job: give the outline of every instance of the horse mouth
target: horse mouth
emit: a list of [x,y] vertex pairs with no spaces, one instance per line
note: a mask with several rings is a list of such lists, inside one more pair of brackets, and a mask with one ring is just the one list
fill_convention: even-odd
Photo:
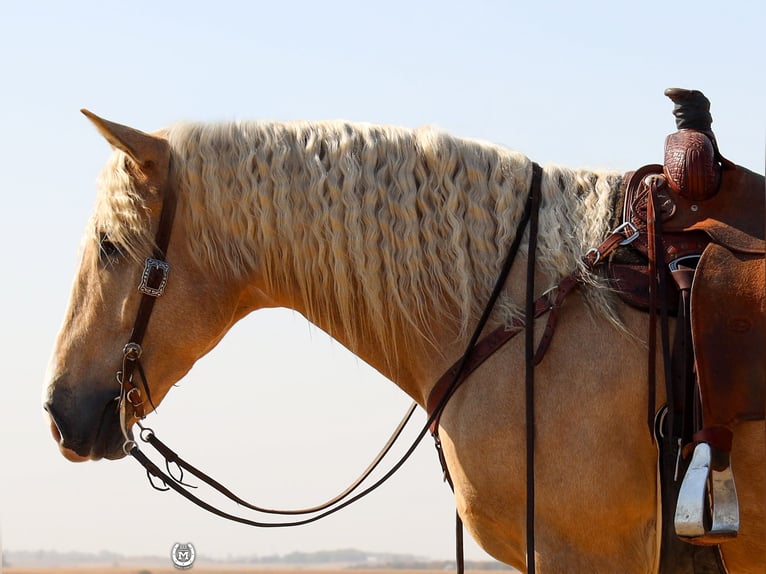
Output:
[[72,449],[65,446],[64,443],[63,437],[53,417],[48,414],[51,432],[55,441],[58,445],[61,453],[65,458],[71,462],[83,462],[89,460],[89,457],[80,455],[79,453]]
[[[44,408],[48,416],[52,436],[56,442],[62,455],[71,462],[80,462],[105,459],[112,460],[120,459],[126,456],[123,446],[125,442],[119,423],[119,412],[116,407],[116,399],[112,399],[105,405],[92,430],[88,432],[75,432],[67,426],[66,419],[59,414],[51,403],[47,403]],[[128,435],[132,440],[132,431],[128,431]]]

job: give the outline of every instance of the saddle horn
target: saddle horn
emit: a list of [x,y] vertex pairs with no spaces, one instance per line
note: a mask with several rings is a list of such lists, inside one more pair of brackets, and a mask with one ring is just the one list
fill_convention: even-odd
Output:
[[722,159],[711,126],[710,101],[701,91],[679,88],[669,88],[663,93],[674,102],[673,113],[678,131],[666,137],[664,153],[664,172],[671,189],[686,199],[697,201],[708,199],[716,194],[720,186],[720,171]]

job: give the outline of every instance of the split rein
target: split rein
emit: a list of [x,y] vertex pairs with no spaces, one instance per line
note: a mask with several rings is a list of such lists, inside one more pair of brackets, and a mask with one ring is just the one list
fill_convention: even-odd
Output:
[[[487,304],[462,357],[438,382],[428,399],[428,419],[409,447],[394,465],[371,485],[357,492],[377,468],[401,436],[417,407],[417,403],[412,404],[381,451],[358,478],[342,492],[325,503],[305,509],[283,510],[264,508],[247,502],[182,458],[161,441],[152,430],[141,423],[146,415],[145,401],[154,408],[148,383],[140,361],[143,340],[155,302],[164,292],[170,269],[166,259],[177,203],[175,191],[169,183],[164,190],[163,206],[156,235],[153,257],[147,258],[138,289],[142,294],[130,339],[123,349],[122,368],[115,374],[121,390],[118,400],[120,426],[124,439],[123,450],[134,458],[145,468],[150,484],[158,490],[173,490],[208,512],[229,520],[251,526],[270,528],[305,525],[335,513],[371,493],[393,476],[410,457],[428,432],[432,433],[447,481],[449,477],[438,434],[439,419],[453,393],[486,358],[521,330],[525,330],[527,461],[527,571],[534,574],[534,405],[533,398],[534,366],[541,360],[553,334],[558,310],[567,294],[582,281],[583,271],[576,271],[560,283],[552,300],[547,295],[534,300],[534,279],[538,213],[541,197],[542,168],[533,162],[532,177],[523,215]],[[529,247],[524,321],[517,321],[508,328],[502,327],[479,341],[509,274],[527,227],[529,227]],[[196,477],[226,498],[244,508],[263,514],[304,517],[280,522],[261,522],[228,513],[203,500],[187,489],[197,487],[184,482],[184,470]],[[590,250],[583,259],[586,269],[591,270],[613,249],[630,241],[621,225],[599,248]],[[139,440],[153,447],[164,461],[165,471],[153,462],[139,447],[128,429],[128,403],[140,429]],[[534,319],[550,311],[545,331],[536,352],[534,346]],[[458,516],[458,571],[462,572],[462,527]],[[140,379],[140,387],[135,383],[136,373]]]

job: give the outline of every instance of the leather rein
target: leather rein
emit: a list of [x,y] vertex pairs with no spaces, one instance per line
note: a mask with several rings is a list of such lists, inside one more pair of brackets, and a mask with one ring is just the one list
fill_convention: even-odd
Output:
[[[405,463],[428,432],[432,434],[447,481],[451,484],[438,433],[440,418],[449,400],[460,385],[494,352],[521,331],[525,331],[525,369],[527,478],[527,571],[534,574],[534,367],[541,361],[553,335],[560,307],[568,293],[582,281],[583,275],[601,262],[609,252],[631,240],[632,231],[619,226],[599,248],[590,250],[583,259],[585,270],[578,270],[560,282],[553,297],[546,294],[534,300],[534,282],[538,213],[541,200],[542,167],[532,162],[532,175],[524,212],[487,304],[462,357],[439,379],[428,397],[427,406],[428,419],[410,446],[393,466],[371,485],[357,492],[398,440],[417,407],[417,403],[412,404],[384,447],[358,479],[342,492],[325,503],[307,509],[277,510],[250,504],[182,458],[160,440],[153,430],[141,424],[146,415],[146,401],[154,408],[149,387],[141,362],[142,344],[156,300],[163,295],[170,271],[167,254],[177,203],[176,192],[169,183],[163,191],[163,206],[156,234],[154,255],[146,260],[138,289],[142,294],[129,342],[124,346],[121,368],[115,375],[121,389],[118,400],[121,428],[124,438],[123,450],[134,458],[145,468],[150,484],[158,490],[173,490],[205,510],[223,518],[251,526],[273,528],[308,524],[330,515],[362,498],[383,484]],[[529,227],[529,240],[524,321],[516,320],[509,326],[500,326],[481,340],[482,335],[498,298],[504,287],[527,227]],[[250,510],[267,514],[307,517],[279,522],[261,522],[228,513],[199,498],[187,488],[197,488],[182,481],[185,470],[230,500]],[[130,404],[140,430],[139,439],[154,448],[165,461],[165,471],[141,451],[128,429],[127,404]],[[534,344],[534,320],[549,312],[544,333],[535,350]],[[462,549],[462,529],[458,528],[458,572],[463,572]],[[134,382],[136,371],[140,378],[140,386]]]
[[[276,510],[250,504],[182,458],[161,441],[152,430],[140,423],[146,416],[145,402],[155,408],[145,373],[140,361],[143,351],[142,344],[156,300],[163,295],[168,281],[170,266],[167,261],[167,253],[177,205],[176,192],[170,184],[163,191],[163,206],[155,238],[155,248],[152,257],[146,259],[138,289],[142,294],[129,341],[124,347],[121,365],[115,376],[121,390],[117,399],[121,431],[124,437],[123,450],[135,458],[145,469],[151,486],[159,490],[174,490],[208,512],[233,521],[259,527],[283,527],[307,524],[329,515],[359,499],[378,487],[397,471],[411,454],[424,435],[424,431],[396,465],[380,480],[353,498],[349,498],[379,465],[401,435],[417,407],[417,403],[412,404],[383,448],[358,479],[342,492],[323,504],[308,508],[295,510]],[[253,511],[286,516],[322,513],[305,519],[275,523],[258,522],[227,513],[202,500],[186,489],[197,487],[183,482],[184,470],[190,473],[230,500]],[[166,462],[164,471],[142,452],[128,429],[128,403],[131,407],[140,430],[139,436],[142,441],[152,446]],[[140,376],[140,388],[135,381],[135,372]],[[177,469],[175,475],[170,465]]]

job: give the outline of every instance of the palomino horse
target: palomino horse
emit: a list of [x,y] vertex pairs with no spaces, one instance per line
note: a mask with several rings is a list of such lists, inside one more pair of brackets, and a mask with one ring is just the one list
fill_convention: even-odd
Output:
[[[142,363],[153,405],[244,316],[260,307],[294,308],[393,381],[423,407],[438,377],[460,356],[489,295],[522,213],[533,169],[529,158],[493,145],[454,138],[431,129],[410,130],[344,123],[274,123],[182,124],[151,135],[88,115],[116,151],[101,175],[96,209],[86,231],[80,268],[48,372],[44,404],[62,455],[73,461],[123,457],[123,435],[143,413],[126,404],[121,424],[115,381],[141,298],[137,290],[145,258],[151,256],[156,230],[168,188],[177,196],[177,212],[166,256],[171,268],[164,296],[158,298],[143,343]],[[539,572],[649,573],[657,571],[659,550],[657,451],[646,425],[647,315],[622,304],[595,273],[565,300],[553,342],[536,372],[536,565]],[[470,533],[489,554],[519,569],[525,569],[524,358],[523,338],[514,339],[491,356],[452,397],[440,421],[443,449],[454,484],[457,509]],[[582,256],[608,234],[622,175],[548,166],[543,170],[537,269],[538,295],[583,265]],[[729,572],[764,571],[764,431],[761,423],[745,423],[738,429],[733,454],[742,511],[740,535],[721,547]],[[524,243],[487,329],[521,316],[526,253]]]

